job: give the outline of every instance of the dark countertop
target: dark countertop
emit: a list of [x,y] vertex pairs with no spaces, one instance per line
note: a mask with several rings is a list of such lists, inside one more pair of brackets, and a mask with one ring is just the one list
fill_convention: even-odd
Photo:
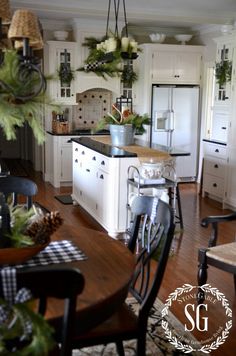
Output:
[[[136,153],[129,152],[126,150],[96,141],[91,138],[87,137],[80,137],[78,138],[72,138],[72,142],[73,141],[91,149],[92,149],[97,152],[109,157],[118,158],[125,157],[123,158],[132,157],[137,157]],[[190,154],[189,152],[185,152],[176,148],[171,148],[171,149],[166,146],[158,145],[153,145],[152,149],[162,151],[167,153],[171,156],[189,156]],[[141,140],[135,139],[135,144],[145,147],[149,147],[149,145],[144,143],[146,142]]]
[[101,130],[94,133],[92,133],[90,129],[78,129],[71,131],[71,132],[59,134],[60,133],[55,133],[51,131],[47,131],[48,134],[55,136],[91,136],[106,135],[110,135],[110,131],[108,130]]
[[204,142],[209,142],[210,143],[217,144],[225,146],[227,146],[227,143],[220,141],[208,139],[203,139]]
[[117,147],[111,146],[94,140],[88,137],[82,137],[78,138],[74,138],[71,140],[93,150],[106,156],[115,158],[119,158],[124,157],[122,158],[133,157],[137,157],[137,154],[128,152],[124,150]]

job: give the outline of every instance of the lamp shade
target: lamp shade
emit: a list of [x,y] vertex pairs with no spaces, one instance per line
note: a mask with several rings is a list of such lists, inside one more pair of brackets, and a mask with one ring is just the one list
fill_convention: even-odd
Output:
[[3,25],[4,24],[10,24],[11,20],[11,14],[9,0],[0,0],[0,17]]
[[31,42],[42,42],[42,38],[40,32],[37,16],[32,12],[28,10],[18,9],[20,10],[16,10],[13,16],[10,27],[8,32],[8,36],[10,39],[17,40],[21,40],[24,38],[28,38],[30,43]]
[[[43,40],[41,39],[37,40],[39,41],[30,40],[29,42],[29,46],[35,50],[39,50],[42,49],[44,44],[43,45]],[[17,50],[23,48],[23,41],[19,40],[16,40],[14,43],[14,48]]]

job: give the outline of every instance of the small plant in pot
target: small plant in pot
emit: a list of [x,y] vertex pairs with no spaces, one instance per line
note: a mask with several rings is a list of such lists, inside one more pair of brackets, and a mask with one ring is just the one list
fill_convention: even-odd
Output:
[[130,111],[130,109],[126,109],[122,112],[117,108],[115,104],[113,104],[111,114],[110,112],[99,121],[95,129],[96,132],[105,128],[109,125],[111,136],[112,144],[116,146],[124,146],[129,145],[133,143],[134,134],[143,134],[145,131],[144,125],[150,124],[150,120],[147,114],[141,115]]

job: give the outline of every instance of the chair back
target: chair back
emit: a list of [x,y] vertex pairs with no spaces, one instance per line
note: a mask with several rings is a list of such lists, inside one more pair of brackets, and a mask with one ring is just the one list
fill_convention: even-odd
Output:
[[[136,266],[130,288],[130,292],[136,299],[140,305],[139,319],[140,325],[146,324],[149,312],[157,296],[162,281],[166,266],[174,233],[175,228],[173,210],[168,204],[155,197],[149,196],[139,196],[132,202],[131,210],[134,215],[134,220],[131,232],[131,236],[128,246],[133,253],[138,243],[140,250],[138,253]],[[154,257],[158,263],[153,262]],[[151,265],[155,268],[151,270]]]
[[38,188],[37,190],[37,185],[32,181],[29,179],[21,177],[11,176],[3,176],[5,177],[0,177],[0,193],[4,194],[6,199],[11,194],[13,194],[13,206],[17,205],[19,203],[18,200],[18,195],[21,195],[26,197],[26,206],[28,210],[32,207],[33,201],[33,196],[37,194]]
[[[33,298],[39,299],[38,312],[43,315],[44,315],[47,309],[47,302],[48,298],[64,299],[64,310],[63,319],[57,320],[56,325],[60,327],[55,330],[55,338],[57,342],[61,344],[60,352],[60,356],[66,356],[72,354],[71,345],[71,338],[73,333],[74,321],[76,314],[76,301],[77,297],[82,291],[84,287],[84,278],[79,269],[77,268],[62,266],[45,266],[43,267],[26,268],[17,269],[17,289],[26,288],[31,291]],[[0,295],[2,294],[1,285],[0,286]]]

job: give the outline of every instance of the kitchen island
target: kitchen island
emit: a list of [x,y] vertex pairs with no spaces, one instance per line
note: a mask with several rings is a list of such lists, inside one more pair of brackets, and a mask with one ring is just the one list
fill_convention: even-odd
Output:
[[80,205],[100,223],[108,232],[111,237],[115,238],[121,233],[125,232],[126,228],[127,185],[128,171],[129,166],[139,167],[142,162],[152,160],[161,161],[169,160],[171,156],[166,152],[139,145],[127,146],[123,148],[110,146],[110,137],[81,137],[79,138],[72,138],[73,146],[73,184],[72,199]]

